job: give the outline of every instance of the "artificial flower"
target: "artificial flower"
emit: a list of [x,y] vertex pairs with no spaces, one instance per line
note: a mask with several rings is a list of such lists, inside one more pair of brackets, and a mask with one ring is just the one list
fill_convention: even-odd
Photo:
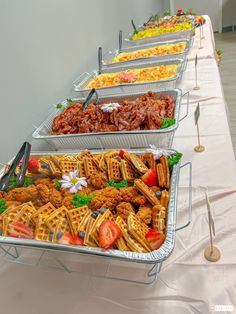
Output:
[[114,110],[116,110],[121,106],[117,103],[109,103],[107,104],[103,104],[101,107],[101,108],[104,112],[108,112],[110,113]]
[[173,151],[168,149],[160,149],[155,146],[150,144],[150,148],[146,149],[146,151],[152,153],[154,157],[155,160],[157,160],[162,156],[169,156],[173,154]]
[[87,187],[87,184],[86,177],[80,177],[79,179],[78,175],[79,171],[78,170],[74,170],[76,171],[71,172],[70,171],[68,175],[63,175],[62,178],[63,179],[58,181],[61,183],[61,188],[64,189],[70,189],[70,192],[73,193],[77,193],[78,190],[82,190],[83,187]]

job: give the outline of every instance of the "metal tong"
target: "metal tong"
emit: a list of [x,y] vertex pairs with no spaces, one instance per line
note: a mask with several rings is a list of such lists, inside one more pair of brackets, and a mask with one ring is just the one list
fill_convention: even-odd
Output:
[[24,142],[24,143],[19,151],[16,156],[10,167],[9,171],[5,174],[2,177],[0,181],[0,191],[4,191],[7,189],[10,179],[11,176],[13,175],[16,168],[19,164],[22,159],[21,171],[20,169],[20,171],[16,178],[16,183],[17,187],[19,187],[23,185],[25,180],[25,175],[27,168],[30,155],[31,148],[31,144],[27,143],[29,142]]
[[98,96],[98,95],[95,88],[93,88],[89,93],[86,99],[83,104],[83,110],[87,108],[92,97],[93,97],[94,93],[96,94],[96,103],[97,105],[99,101]]

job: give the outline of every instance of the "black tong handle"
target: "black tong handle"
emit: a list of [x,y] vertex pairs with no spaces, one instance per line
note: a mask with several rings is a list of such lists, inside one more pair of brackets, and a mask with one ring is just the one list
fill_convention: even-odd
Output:
[[121,29],[119,32],[119,45],[118,52],[121,53],[122,51],[122,43],[123,39],[122,36],[123,38],[123,33]]
[[98,50],[98,74],[101,74],[102,72],[102,47],[99,47]]
[[32,145],[27,142],[25,142],[20,149],[10,167],[9,171],[4,175],[3,176],[0,181],[0,191],[3,191],[7,189],[9,182],[11,176],[13,175],[16,168],[19,164],[22,158],[22,163],[20,173],[17,175],[16,180],[16,185],[21,187],[24,183],[25,178],[25,174],[27,169],[29,158],[30,156],[31,146]]
[[[86,99],[83,104],[83,109],[86,109],[88,106],[90,101],[93,96],[93,95],[95,92],[97,97],[97,93],[95,88],[94,88],[92,89],[91,90],[88,95]],[[96,102],[98,102],[98,98],[96,98]]]

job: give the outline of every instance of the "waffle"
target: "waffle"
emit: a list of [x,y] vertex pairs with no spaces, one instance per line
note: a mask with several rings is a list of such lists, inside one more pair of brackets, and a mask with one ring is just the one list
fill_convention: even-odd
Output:
[[61,221],[66,218],[65,217],[67,213],[68,210],[67,209],[65,206],[61,206],[60,208],[55,211],[49,216],[48,217],[45,221],[48,226],[52,232],[53,231],[54,231],[57,225],[58,221]]
[[140,175],[145,174],[148,170],[147,166],[146,166],[138,156],[134,154],[131,154],[129,155],[130,161],[133,167]]
[[109,181],[115,180],[113,181],[117,182],[119,182],[123,179],[122,178],[120,167],[120,164],[118,160],[114,158],[109,158],[108,160],[107,158],[108,175]]
[[124,221],[120,216],[118,216],[115,221],[118,226],[119,226],[122,231],[123,235],[123,239],[124,238],[126,242],[128,247],[133,251],[135,252],[146,253],[147,251],[142,245],[133,238],[132,237],[128,232],[128,227],[126,223]]
[[114,158],[118,156],[118,152],[115,150],[111,150],[107,152],[106,152],[104,156],[106,160],[110,158]]
[[56,209],[49,201],[48,203],[38,209],[32,216],[32,220],[36,223],[38,221],[39,215],[40,215],[43,220],[44,220],[56,210]]
[[135,213],[134,209],[131,203],[126,202],[122,202],[118,204],[116,208],[117,214],[118,215],[126,222],[130,213]]
[[165,185],[163,185],[167,188],[171,187],[170,186],[170,173],[169,169],[168,162],[167,158],[165,156],[161,156],[163,157],[160,157],[160,161],[163,167],[163,169],[165,180]]
[[105,154],[97,154],[93,156],[94,160],[94,161],[98,169],[102,171],[107,171],[107,167],[105,158]]
[[35,233],[35,238],[36,240],[49,241],[50,231],[49,227],[48,227],[43,219],[39,216],[36,226]]
[[165,185],[166,179],[165,181],[165,176],[163,166],[161,163],[159,163],[156,165],[156,169],[158,178],[158,182],[160,187],[164,187]]
[[143,156],[143,161],[146,161],[148,164],[149,168],[156,170],[156,163],[154,159],[154,157],[152,153],[145,153]]
[[79,161],[78,160],[77,165],[79,172],[79,177],[85,177],[86,176],[84,162],[83,161]]
[[60,168],[58,158],[57,160],[56,156],[51,156],[51,160],[49,162],[49,166],[52,174],[56,177],[61,177],[62,173]]
[[85,150],[83,151],[77,155],[75,157],[77,161],[83,161],[85,157],[89,157],[91,158],[93,157],[92,153],[88,150]]
[[125,240],[123,237],[120,237],[117,241],[116,243],[117,247],[120,251],[130,251],[130,249],[127,245],[126,241]]
[[86,205],[81,207],[77,208],[67,211],[66,216],[67,214],[68,222],[69,222],[71,231],[73,236],[77,236],[79,230],[79,226],[83,219],[86,215],[87,213],[91,213],[91,212]]
[[79,231],[83,231],[85,232],[88,220],[90,216],[91,212],[92,211],[88,211],[84,216],[81,221],[78,228],[78,233]]
[[15,220],[16,221],[29,226],[32,227],[31,219],[32,215],[36,213],[37,212],[32,203],[28,203],[23,206],[22,207],[19,213],[16,215]]
[[69,172],[72,172],[78,169],[78,165],[76,161],[61,160],[60,163],[61,170],[63,174],[69,174]]
[[161,194],[161,199],[160,201],[162,206],[166,208],[166,209],[168,208],[169,200],[169,192],[167,190],[163,190]]
[[96,243],[91,236],[91,231],[95,222],[95,219],[90,215],[87,222],[85,233],[84,244],[88,246],[97,247],[97,244]]
[[153,207],[152,212],[152,226],[153,230],[163,232],[165,228],[165,224],[166,212],[165,208],[161,205],[157,205]]
[[107,220],[110,221],[114,221],[113,215],[112,214],[108,208],[103,214],[98,216],[96,219],[94,224],[90,231],[90,235],[94,241],[98,243],[98,232],[101,225],[103,221]]
[[148,232],[148,228],[147,225],[142,222],[137,218],[135,214],[131,213],[128,217],[128,228],[129,232],[133,238],[137,241],[148,251],[150,251],[149,245],[145,237]]
[[86,177],[90,177],[93,173],[98,171],[95,163],[94,162],[93,157],[84,157],[84,162]]
[[128,182],[133,182],[135,178],[134,175],[133,169],[132,168],[128,162],[124,160],[121,160],[120,164],[120,168],[123,179],[127,181]]
[[64,155],[62,159],[64,161],[68,161],[77,162],[77,160],[76,156],[68,155]]
[[140,179],[136,179],[134,182],[134,185],[138,191],[140,191],[153,206],[156,205],[160,204],[160,203],[154,192]]

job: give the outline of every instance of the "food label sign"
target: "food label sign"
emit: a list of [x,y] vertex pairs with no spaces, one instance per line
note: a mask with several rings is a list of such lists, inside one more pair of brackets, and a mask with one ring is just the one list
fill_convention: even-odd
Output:
[[200,109],[199,102],[194,113],[195,120],[195,124],[197,124],[200,116]]

